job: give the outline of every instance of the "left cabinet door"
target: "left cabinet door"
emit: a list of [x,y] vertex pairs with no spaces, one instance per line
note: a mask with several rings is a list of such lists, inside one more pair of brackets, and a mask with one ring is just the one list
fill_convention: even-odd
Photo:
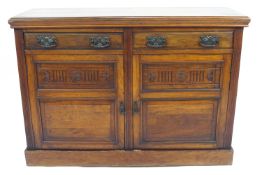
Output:
[[26,54],[26,59],[28,75],[28,83],[30,98],[30,106],[36,149],[122,149],[124,146],[124,99],[123,55],[58,55],[52,54],[50,55]]

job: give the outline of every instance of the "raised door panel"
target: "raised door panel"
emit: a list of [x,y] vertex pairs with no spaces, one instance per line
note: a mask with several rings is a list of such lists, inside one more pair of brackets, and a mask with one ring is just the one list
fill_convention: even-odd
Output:
[[120,149],[124,147],[124,113],[120,112],[120,105],[123,104],[124,97],[123,86],[123,57],[120,55],[109,56],[101,55],[80,55],[27,55],[27,60],[29,79],[29,90],[31,91],[30,98],[32,118],[36,143],[36,148],[47,149]]
[[117,143],[118,136],[117,131],[118,131],[117,116],[115,113],[115,104],[114,100],[72,100],[40,100],[41,114],[41,120],[43,132],[43,144],[47,146],[49,142],[58,141],[72,143],[81,141],[84,142],[101,142],[101,145],[108,144]]
[[231,55],[190,55],[178,54],[176,55],[135,55],[133,59],[133,101],[134,143],[134,147],[140,149],[193,149],[216,148],[223,147],[223,135],[226,116],[227,98],[230,69]]
[[[186,143],[188,144],[193,143],[207,143],[206,146],[209,147],[215,144],[215,138],[217,107],[217,100],[183,100],[179,101],[173,100],[145,100],[141,102],[142,114],[140,120],[140,125],[142,129],[140,133],[140,144],[144,147],[158,147],[157,145],[161,146],[158,148],[169,147],[173,144],[178,144],[178,147]],[[206,145],[202,144],[202,148]],[[192,147],[195,145],[191,145]]]

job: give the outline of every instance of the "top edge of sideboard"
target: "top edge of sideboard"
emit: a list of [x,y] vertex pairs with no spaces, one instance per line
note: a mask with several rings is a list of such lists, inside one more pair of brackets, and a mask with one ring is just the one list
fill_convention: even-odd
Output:
[[173,8],[111,8],[67,9],[33,9],[25,12],[10,19],[9,23],[12,28],[75,28],[98,27],[138,27],[142,25],[145,27],[214,27],[247,27],[250,21],[250,18],[231,9],[225,8],[216,8],[212,7],[198,8]]

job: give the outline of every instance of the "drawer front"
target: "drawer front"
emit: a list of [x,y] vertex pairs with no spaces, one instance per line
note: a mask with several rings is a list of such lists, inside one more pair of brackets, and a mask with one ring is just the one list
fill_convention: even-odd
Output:
[[139,49],[203,49],[212,48],[221,49],[232,48],[233,34],[233,32],[193,32],[187,31],[189,32],[140,32],[134,33],[134,48]]
[[121,33],[25,33],[25,43],[26,49],[122,49],[123,47],[123,34]]

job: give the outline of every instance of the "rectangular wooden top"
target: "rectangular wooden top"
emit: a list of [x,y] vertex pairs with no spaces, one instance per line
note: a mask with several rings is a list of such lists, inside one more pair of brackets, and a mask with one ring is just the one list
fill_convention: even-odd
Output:
[[103,27],[128,27],[151,26],[161,26],[186,27],[195,26],[204,27],[208,26],[227,27],[240,27],[247,26],[250,20],[248,17],[231,9],[225,8],[203,7],[205,8],[173,8],[168,8],[98,8],[76,9],[33,9],[16,16],[9,20],[9,24],[14,28],[57,28],[90,27],[94,26]]

